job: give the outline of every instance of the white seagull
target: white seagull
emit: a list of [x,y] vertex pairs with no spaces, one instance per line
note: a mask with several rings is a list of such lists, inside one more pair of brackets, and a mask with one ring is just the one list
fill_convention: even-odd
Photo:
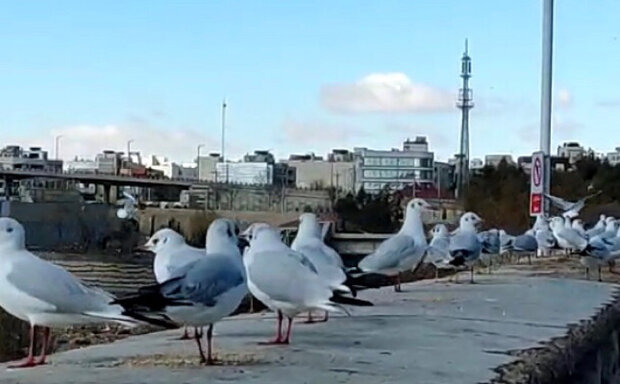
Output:
[[471,273],[470,282],[474,283],[474,265],[480,256],[482,245],[477,235],[477,225],[483,221],[478,215],[472,212],[466,212],[460,219],[460,224],[458,230],[450,240],[449,252],[453,259],[450,263],[455,266],[465,266],[470,268]]
[[602,193],[601,191],[596,193],[585,197],[574,202],[568,201],[558,197],[549,194],[545,194],[545,197],[555,206],[562,211],[563,215],[572,219],[578,216],[580,211],[582,210],[585,205],[586,201]]
[[[323,242],[323,238],[321,228],[315,214],[311,213],[305,213],[300,216],[299,220],[300,224],[295,238],[291,245],[291,249],[301,253],[309,259],[317,269],[319,275],[327,281],[331,289],[339,290],[343,293],[352,293],[350,289],[344,285],[347,277],[344,271],[344,266],[341,258],[337,252]],[[313,322],[311,311],[308,314],[308,324]],[[328,313],[326,310],[323,321],[328,321]]]
[[[190,246],[186,242],[183,236],[171,229],[165,228],[157,231],[150,237],[144,247],[147,250],[155,254],[153,265],[153,270],[157,283],[162,283],[173,277],[175,272],[186,265],[202,258],[206,255],[206,250]],[[184,332],[180,339],[183,340],[190,339],[185,327]],[[199,332],[196,328],[195,332]]]
[[568,253],[573,250],[583,251],[587,247],[588,241],[577,232],[577,231],[570,227],[566,227],[565,220],[559,217],[555,217],[551,219],[550,226],[554,236],[555,236],[558,246],[563,249]]
[[[31,367],[45,363],[50,336],[50,328],[62,328],[70,326],[113,321],[128,325],[136,325],[136,319],[125,315],[121,306],[110,304],[114,297],[103,290],[87,287],[77,278],[61,267],[41,259],[25,249],[25,231],[23,226],[13,218],[0,218],[0,306],[10,314],[30,324],[30,345],[26,361],[12,368]],[[40,358],[36,362],[34,358],[34,348],[37,328],[43,328],[43,340]]]
[[[266,224],[260,224],[252,225],[250,245],[245,252],[243,259],[246,268],[249,290],[254,296],[277,314],[277,330],[275,339],[266,344],[289,344],[293,320],[297,314],[314,310],[337,311],[343,310],[339,304],[346,304],[366,306],[373,304],[366,301],[343,296],[338,293],[349,290],[346,286],[341,286],[336,289],[332,287],[333,283],[320,276],[318,270],[312,262],[304,255],[291,249],[283,243],[278,230]],[[288,324],[285,336],[282,335],[282,324],[283,316],[287,316]]]
[[380,244],[378,248],[359,262],[358,267],[362,272],[375,272],[387,275],[395,275],[395,291],[400,291],[400,273],[409,270],[415,270],[423,261],[426,251],[428,245],[424,231],[422,217],[422,212],[433,209],[424,199],[414,198],[408,203],[404,213],[405,218],[402,226],[398,233],[397,233]]
[[176,271],[170,279],[160,284],[141,288],[139,294],[115,300],[115,302],[123,306],[127,313],[149,315],[153,313],[165,315],[176,322],[190,326],[199,327],[208,326],[207,335],[207,355],[204,354],[201,343],[201,335],[197,331],[194,336],[198,346],[201,363],[213,364],[212,345],[213,325],[236,310],[247,293],[246,277],[241,255],[239,251],[236,226],[232,221],[225,219],[215,219],[209,227],[207,233],[208,251],[206,255]]

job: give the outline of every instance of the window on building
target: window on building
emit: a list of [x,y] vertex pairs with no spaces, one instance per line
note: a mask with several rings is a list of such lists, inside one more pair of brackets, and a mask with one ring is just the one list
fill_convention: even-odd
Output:
[[389,157],[383,157],[385,158],[381,158],[381,165],[386,166],[395,166],[398,164],[398,160],[397,158]]
[[364,158],[364,165],[381,165],[381,158],[375,157],[368,157]]

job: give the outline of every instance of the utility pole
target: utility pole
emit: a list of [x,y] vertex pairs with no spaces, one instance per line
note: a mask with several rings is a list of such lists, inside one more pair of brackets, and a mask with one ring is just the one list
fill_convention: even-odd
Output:
[[457,174],[456,195],[457,199],[461,199],[465,196],[465,191],[469,183],[469,111],[474,107],[473,98],[473,91],[469,87],[469,80],[471,77],[472,68],[471,67],[471,58],[468,53],[468,41],[465,39],[465,49],[461,61],[461,69],[462,87],[459,91],[457,106],[461,111],[461,122],[460,147],[456,167]]
[[[541,113],[540,136],[540,149],[544,154],[544,173],[543,188],[544,194],[550,194],[551,174],[551,163],[550,159],[551,143],[551,124],[552,102],[552,64],[553,42],[553,0],[543,0],[543,17],[542,40],[542,68],[541,91]],[[543,198],[543,211],[545,216],[548,216],[549,206],[547,199]]]
[[200,181],[200,156],[201,148],[205,146],[205,144],[199,144],[197,147],[197,157],[196,161],[197,165],[197,180]]
[[60,159],[59,152],[59,147],[60,139],[64,138],[63,137],[63,135],[57,135],[55,138],[55,159],[58,160]]
[[129,139],[127,143],[127,153],[128,163],[131,163],[131,143],[135,141],[133,139]]
[[227,106],[225,98],[222,102],[221,119],[221,152],[222,160],[224,164],[225,168],[225,183],[228,183],[229,177],[228,166],[226,162],[225,151],[225,139],[226,117],[226,108]]

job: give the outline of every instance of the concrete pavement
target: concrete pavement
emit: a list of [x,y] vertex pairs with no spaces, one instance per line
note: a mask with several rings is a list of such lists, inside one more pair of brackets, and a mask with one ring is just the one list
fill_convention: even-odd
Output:
[[616,285],[577,280],[527,276],[516,274],[497,274],[488,276],[477,276],[478,284],[425,281],[402,286],[405,292],[399,294],[388,288],[360,293],[360,297],[374,301],[375,307],[354,308],[352,317],[336,316],[325,324],[303,325],[299,319],[293,330],[292,345],[273,347],[258,346],[255,342],[272,338],[275,322],[272,313],[239,316],[220,323],[215,328],[215,350],[224,360],[223,366],[203,367],[198,365],[194,341],[172,341],[180,331],[165,332],[133,337],[115,343],[71,351],[52,356],[50,365],[27,370],[6,370],[5,366],[0,366],[0,379],[3,384],[13,383],[64,384],[69,383],[201,383],[208,382],[279,383],[475,383],[488,381],[495,375],[492,369],[513,359],[507,352],[536,346],[538,342],[566,334],[566,324],[575,323],[592,315],[605,303],[609,301]]

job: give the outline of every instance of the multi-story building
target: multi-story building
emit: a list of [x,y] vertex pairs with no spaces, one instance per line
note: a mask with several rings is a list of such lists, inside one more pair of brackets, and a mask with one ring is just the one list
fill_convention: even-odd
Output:
[[433,180],[435,187],[440,194],[441,197],[448,194],[447,192],[454,190],[455,174],[455,166],[448,163],[436,161],[434,163],[434,176]]
[[198,176],[201,181],[216,181],[216,170],[217,164],[222,161],[222,157],[217,153],[212,153],[207,156],[200,156],[198,162],[198,171],[197,169]]
[[566,142],[561,145],[563,146],[558,146],[557,153],[558,157],[568,158],[569,164],[573,165],[587,154],[587,151],[577,142]]
[[[553,156],[550,157],[551,163],[551,168],[556,171],[567,171],[570,167],[569,159],[565,157]],[[517,161],[519,167],[522,168],[525,173],[530,174],[532,166],[532,156],[520,156]]]
[[289,167],[294,168],[295,176],[295,183],[298,188],[310,189],[334,188],[344,191],[355,191],[355,169],[356,165],[353,153],[347,150],[338,149],[327,155],[327,160],[313,154],[305,155],[291,155],[288,160],[284,161]]
[[609,164],[613,166],[620,164],[620,147],[616,147],[614,152],[609,152],[605,157]]
[[[484,166],[485,165],[483,161],[482,160],[478,158],[473,158],[475,159],[470,160],[470,166],[469,168],[470,170],[475,172],[481,170]],[[456,164],[456,160],[454,163]]]
[[93,174],[97,173],[98,167],[96,161],[87,159],[81,159],[75,158],[74,160],[66,161],[64,163],[64,170],[69,173],[89,174]]
[[63,164],[62,160],[53,160],[48,158],[48,152],[43,150],[39,147],[30,147],[29,149],[25,149],[19,146],[10,145],[12,146],[7,146],[0,150],[0,167],[9,170],[36,170],[52,172],[62,172]]
[[370,193],[377,193],[387,186],[395,188],[402,188],[413,183],[433,183],[433,172],[434,154],[428,150],[428,143],[425,137],[418,137],[413,141],[407,139],[403,144],[403,150],[394,149],[390,150],[373,150],[365,148],[355,148],[356,162],[356,189],[363,189]]
[[97,173],[103,174],[118,175],[123,161],[123,153],[110,150],[104,150],[101,154],[97,154],[95,161],[97,165]]

